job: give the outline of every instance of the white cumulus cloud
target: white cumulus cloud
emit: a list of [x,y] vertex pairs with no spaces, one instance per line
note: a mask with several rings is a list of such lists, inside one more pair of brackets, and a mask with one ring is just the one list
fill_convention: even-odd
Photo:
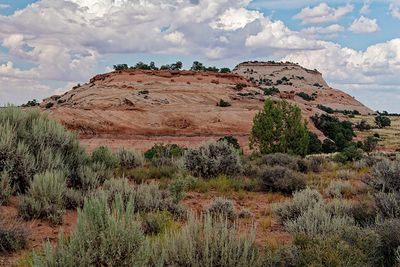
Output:
[[334,21],[337,21],[347,14],[353,11],[354,7],[353,5],[348,5],[335,8],[330,7],[327,3],[321,3],[314,7],[307,7],[302,9],[299,13],[294,16],[294,20],[295,19],[301,20],[303,24],[321,24]]
[[350,31],[356,33],[373,33],[378,31],[379,29],[378,22],[377,24],[377,19],[370,19],[366,17],[362,16],[359,18],[354,20],[353,22],[349,28]]

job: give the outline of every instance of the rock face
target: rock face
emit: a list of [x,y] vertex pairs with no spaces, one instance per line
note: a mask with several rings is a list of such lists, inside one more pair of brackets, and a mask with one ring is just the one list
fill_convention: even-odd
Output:
[[[41,106],[69,129],[79,133],[83,143],[88,145],[90,149],[96,146],[105,144],[113,147],[126,146],[144,150],[152,146],[156,142],[173,142],[188,146],[194,146],[209,139],[218,138],[225,135],[235,135],[243,146],[247,145],[254,115],[263,107],[264,95],[263,89],[274,85],[281,91],[273,98],[284,98],[299,105],[305,119],[317,112],[324,113],[315,106],[321,104],[339,109],[355,109],[362,113],[372,112],[356,100],[340,91],[329,88],[319,72],[307,70],[297,65],[289,64],[243,63],[237,66],[232,74],[226,74],[207,72],[177,71],[147,71],[139,70],[117,71],[93,77],[89,83],[74,88],[61,96],[53,96],[44,100]],[[317,93],[314,101],[306,101],[294,94],[297,92]],[[216,106],[221,99],[232,104],[228,107]],[[278,84],[285,75],[288,80]]]

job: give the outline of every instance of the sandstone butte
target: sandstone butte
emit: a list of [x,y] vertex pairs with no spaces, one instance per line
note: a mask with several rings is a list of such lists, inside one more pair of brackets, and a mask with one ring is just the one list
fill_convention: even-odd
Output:
[[[272,98],[280,98],[296,104],[300,107],[303,116],[308,122],[308,127],[322,139],[324,135],[316,129],[309,118],[316,113],[325,113],[316,106],[322,105],[339,110],[356,110],[363,114],[374,113],[369,108],[342,91],[329,87],[318,70],[309,70],[293,63],[253,62],[244,62],[235,67],[232,73],[195,72],[191,71],[154,71],[136,70],[116,71],[95,76],[88,83],[74,87],[63,95],[50,97],[41,102],[41,107],[70,130],[78,132],[82,143],[90,150],[101,145],[106,145],[112,148],[127,147],[143,151],[149,148],[156,142],[170,142],[189,147],[195,146],[210,139],[215,139],[228,135],[235,136],[248,152],[248,140],[255,114],[262,109],[265,98],[263,88],[277,87],[280,91]],[[295,94],[304,92],[315,97],[313,101],[307,101]],[[232,105],[228,107],[216,106],[221,98]]]

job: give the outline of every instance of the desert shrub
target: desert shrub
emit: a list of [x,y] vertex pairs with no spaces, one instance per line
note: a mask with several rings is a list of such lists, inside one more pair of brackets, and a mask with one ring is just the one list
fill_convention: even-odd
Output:
[[336,198],[341,198],[345,196],[345,195],[349,195],[351,193],[352,189],[351,183],[347,181],[332,181],[328,187],[326,188],[326,192],[328,196]]
[[280,247],[274,251],[270,249],[264,258],[263,266],[351,266],[355,267],[362,266],[379,266],[379,237],[372,231],[354,227],[345,227],[339,231],[324,237],[317,236],[297,235],[294,240],[293,245],[288,245]]
[[132,194],[132,200],[134,204],[135,211],[142,213],[157,211],[161,211],[165,210],[171,212],[174,216],[179,217],[184,217],[186,214],[186,210],[182,206],[175,202],[174,197],[167,191],[161,190],[157,184],[141,184],[133,189]]
[[109,148],[102,146],[101,146],[92,151],[91,160],[93,163],[97,163],[104,164],[108,169],[112,169],[116,168],[119,163],[118,159],[112,152]]
[[28,234],[27,230],[22,227],[14,223],[13,224],[5,223],[1,217],[0,220],[0,255],[14,252],[23,249],[27,246],[28,240]]
[[262,154],[266,154],[279,152],[303,156],[307,154],[309,142],[309,137],[306,122],[302,120],[301,111],[297,106],[293,105],[286,101],[280,101],[266,100],[264,104],[264,109],[254,116],[253,125],[250,138],[250,148],[255,148]]
[[285,229],[289,232],[293,234],[303,234],[312,236],[319,235],[326,235],[334,233],[346,226],[354,225],[354,219],[346,215],[336,215],[331,213],[324,208],[322,204],[318,204],[313,207],[308,209],[300,215],[297,219],[284,222]]
[[217,106],[222,107],[228,107],[232,105],[228,102],[222,99],[221,98],[217,104]]
[[400,191],[400,162],[396,161],[392,162],[386,159],[378,162],[372,167],[373,174],[375,179],[373,180],[375,188],[385,191],[389,191],[393,190],[396,191]]
[[136,151],[129,150],[124,148],[120,148],[116,153],[116,157],[118,158],[119,164],[122,168],[133,168],[138,167],[143,165],[143,160],[144,160],[141,154],[140,154]]
[[347,180],[352,179],[350,178],[354,176],[354,172],[353,172],[349,170],[343,169],[336,171],[336,177],[342,180]]
[[104,182],[102,189],[108,195],[108,199],[110,203],[114,203],[116,195],[120,196],[124,204],[127,204],[132,198],[134,193],[134,189],[129,183],[128,179],[124,178],[117,179],[113,178]]
[[[157,166],[140,167],[123,172],[122,176],[128,177],[128,178],[133,180],[137,183],[142,183],[150,179],[163,179],[161,178],[173,179],[176,174],[179,170],[180,169],[176,166],[172,165],[169,166],[165,165],[161,165],[163,166],[155,167]],[[157,161],[158,163],[161,161]]]
[[376,231],[380,237],[381,243],[380,249],[382,258],[381,266],[395,266],[396,260],[396,251],[400,244],[400,234],[399,236],[400,228],[400,220],[396,219],[387,220],[377,226]]
[[142,229],[145,235],[155,235],[159,234],[163,232],[167,229],[170,228],[173,223],[173,218],[171,214],[167,211],[156,211],[158,212],[144,214],[142,221]]
[[0,206],[7,203],[10,197],[13,193],[13,189],[11,185],[11,183],[9,179],[8,173],[4,172],[2,173],[0,173]]
[[238,213],[238,217],[241,218],[250,218],[254,215],[253,214],[248,208],[242,208]]
[[225,142],[218,142],[212,141],[202,146],[197,149],[192,149],[188,150],[184,157],[184,164],[187,170],[193,175],[199,177],[208,178],[215,177],[221,174],[230,175],[237,175],[241,173],[242,168],[240,158],[237,151],[230,145]]
[[318,173],[322,171],[323,170],[323,166],[325,162],[325,158],[316,156],[312,156],[308,158],[310,170],[313,172]]
[[315,133],[309,131],[308,133],[309,137],[309,143],[308,150],[307,154],[318,154],[322,152],[322,143],[321,141]]
[[347,213],[350,216],[354,219],[357,225],[364,227],[370,226],[374,224],[376,219],[377,214],[377,210],[375,206],[371,203],[361,202],[357,202],[349,206]]
[[144,237],[140,223],[136,218],[131,202],[129,201],[127,206],[124,205],[120,196],[116,195],[116,201],[110,206],[106,193],[100,193],[95,197],[86,199],[83,210],[78,213],[78,218],[77,223],[72,233],[68,238],[62,235],[59,238],[57,246],[53,249],[49,243],[42,253],[34,255],[33,262],[33,266],[74,266],[78,261],[81,266],[140,266],[142,256],[140,251],[144,241]]
[[238,236],[238,229],[230,224],[225,219],[215,220],[210,216],[205,216],[198,218],[191,216],[186,224],[179,232],[175,231],[168,231],[164,239],[160,239],[152,254],[150,266],[219,266],[223,267],[234,266],[240,267],[251,266],[256,266],[258,258],[258,250],[255,241],[254,234],[252,233],[246,237],[242,236]]
[[303,213],[307,210],[323,202],[322,195],[318,191],[307,188],[307,189],[294,193],[292,202],[285,202],[276,204],[273,208],[274,212],[279,218],[283,222],[290,220],[295,220]]
[[176,144],[167,144],[159,143],[161,144],[156,144],[151,148],[144,153],[144,157],[151,162],[154,166],[158,167],[168,165],[172,165],[174,160],[175,160],[182,157],[185,151],[185,149]]
[[375,201],[378,213],[381,217],[382,218],[400,218],[400,193],[396,192],[388,193],[380,192],[375,195]]
[[335,142],[330,139],[326,138],[328,139],[324,139],[324,141],[322,143],[322,152],[325,153],[332,153],[336,151],[337,151],[338,147],[336,146]]
[[218,217],[220,216],[226,218],[230,220],[234,220],[235,218],[235,212],[233,202],[227,199],[223,198],[217,198],[207,207],[206,211],[213,217]]
[[18,213],[23,219],[42,218],[46,219],[55,224],[62,223],[65,210],[65,196],[67,189],[65,175],[61,172],[47,172],[42,174],[37,174],[31,182],[27,195],[22,197],[18,209]]
[[264,95],[269,96],[271,96],[279,93],[280,92],[279,89],[273,86],[272,87],[266,88],[263,89],[264,93]]
[[85,194],[82,191],[71,188],[68,188],[65,192],[65,207],[68,209],[74,210],[78,208],[82,208],[84,203]]
[[311,96],[304,92],[300,92],[295,94],[300,97],[304,100],[307,101],[311,101],[315,100],[315,98],[312,94]]
[[168,188],[172,196],[174,203],[178,203],[185,198],[185,190],[188,186],[187,181],[183,179],[176,179],[170,183]]
[[355,125],[355,128],[359,130],[360,131],[367,131],[371,129],[373,127],[365,120],[361,120],[360,122]]
[[391,122],[390,118],[380,115],[379,115],[375,117],[375,122],[378,128],[382,128],[391,126]]
[[18,192],[24,193],[28,189],[29,183],[35,174],[50,171],[63,170],[67,175],[69,185],[74,186],[76,181],[80,181],[77,172],[81,165],[86,164],[87,160],[84,150],[79,145],[76,135],[69,132],[61,125],[57,122],[48,118],[46,115],[38,110],[23,110],[13,107],[8,107],[0,110],[0,173],[7,171],[12,187]]
[[234,148],[239,150],[240,149],[240,145],[237,139],[238,138],[236,138],[232,136],[224,136],[224,137],[219,139],[218,141],[226,142],[234,147]]
[[283,153],[275,153],[271,154],[264,155],[259,159],[257,160],[257,164],[260,165],[265,165],[274,167],[275,166],[280,166],[288,168],[297,171],[299,171],[300,160],[302,160],[298,157]]
[[[347,121],[341,121],[337,118],[326,114],[320,115],[315,115],[311,118],[314,124],[318,129],[324,133],[324,135],[334,142],[339,151],[343,150],[352,141],[354,134],[351,122]],[[323,146],[324,148],[324,143]]]
[[362,159],[363,155],[363,150],[359,148],[358,148],[354,145],[350,145],[346,147],[340,152],[334,156],[334,160],[341,163],[352,162]]
[[375,150],[378,144],[379,139],[373,136],[369,136],[362,142],[361,147],[365,152],[370,153]]
[[306,188],[306,177],[302,174],[289,169],[284,167],[277,166],[273,167],[267,168],[260,173],[259,177],[261,189],[263,191],[268,191],[288,193],[292,193],[299,190]]

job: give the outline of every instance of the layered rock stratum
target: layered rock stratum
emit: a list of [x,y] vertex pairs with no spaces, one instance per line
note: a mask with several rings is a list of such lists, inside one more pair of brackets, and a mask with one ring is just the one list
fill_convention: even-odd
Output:
[[[309,118],[316,113],[325,113],[316,106],[323,105],[339,110],[356,110],[362,114],[373,113],[370,109],[344,92],[331,88],[324,80],[321,73],[315,70],[309,70],[295,64],[287,63],[244,62],[235,67],[232,73],[195,72],[191,71],[154,71],[136,70],[116,71],[95,76],[88,83],[75,87],[61,96],[53,96],[44,100],[41,106],[53,117],[58,120],[69,129],[78,132],[82,141],[90,149],[99,145],[108,145],[112,147],[126,146],[142,150],[149,148],[156,142],[172,142],[187,146],[194,146],[209,139],[219,138],[226,135],[232,135],[238,138],[241,144],[246,147],[254,116],[262,108],[265,98],[270,96],[264,96],[264,88],[276,87],[280,92],[271,97],[285,99],[296,104],[301,108],[303,117],[309,121],[309,127],[322,138],[322,134],[316,130]],[[313,101],[307,101],[295,94],[302,92],[315,96]],[[216,105],[221,99],[232,104],[228,107],[220,107]]]

